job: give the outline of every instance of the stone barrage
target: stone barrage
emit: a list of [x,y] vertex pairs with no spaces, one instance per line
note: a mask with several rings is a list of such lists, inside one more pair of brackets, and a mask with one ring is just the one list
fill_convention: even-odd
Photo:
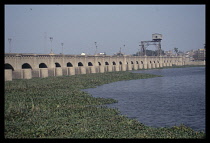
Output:
[[58,55],[36,54],[5,54],[5,81],[10,81],[13,79],[30,79],[34,77],[38,77],[43,78],[50,76],[64,76],[62,75],[68,76],[78,74],[100,73],[116,71],[124,71],[131,70],[148,69],[157,68],[175,65],[184,65],[185,61],[183,57],[178,57],[180,56],[175,57],[153,56],[108,56],[104,55],[96,56],[90,56],[84,55],[86,56],[76,55]]

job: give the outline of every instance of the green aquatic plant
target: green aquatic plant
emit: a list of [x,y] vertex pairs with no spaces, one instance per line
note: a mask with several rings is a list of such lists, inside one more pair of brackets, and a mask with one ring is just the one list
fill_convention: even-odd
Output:
[[113,82],[125,80],[130,80],[147,78],[158,77],[157,75],[146,74],[126,72],[111,72],[107,73],[102,73],[68,76],[58,77],[36,78],[28,80],[14,80],[5,82],[5,99],[4,118],[5,128],[4,132],[5,138],[205,138],[205,132],[197,132],[183,125],[169,128],[154,128],[146,126],[136,120],[127,118],[126,116],[120,115],[120,112],[116,109],[106,108],[105,104],[115,103],[117,101],[113,99],[95,98],[91,95],[85,92],[81,91],[81,89],[89,88],[93,88],[97,86]]

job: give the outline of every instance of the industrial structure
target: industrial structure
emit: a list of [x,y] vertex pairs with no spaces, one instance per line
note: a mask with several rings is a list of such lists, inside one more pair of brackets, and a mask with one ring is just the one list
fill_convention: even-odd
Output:
[[161,46],[162,34],[154,33],[156,34],[152,34],[152,41],[141,41],[141,45],[139,46],[141,46],[141,50],[142,56],[145,55],[143,56],[148,56],[146,54],[146,50],[149,45],[155,45],[157,49],[158,53],[158,56],[161,56]]

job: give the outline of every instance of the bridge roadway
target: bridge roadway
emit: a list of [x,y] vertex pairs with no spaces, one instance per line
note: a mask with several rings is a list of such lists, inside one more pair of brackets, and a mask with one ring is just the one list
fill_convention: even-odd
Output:
[[132,70],[145,69],[156,68],[175,65],[185,65],[184,57],[169,57],[159,56],[161,57],[155,56],[107,56],[103,55],[97,56],[68,55],[56,54],[25,54],[5,53],[5,81],[10,81],[13,79],[30,79],[34,77],[40,77],[42,78],[50,76],[57,76],[70,75],[81,74],[96,73],[100,73],[116,71],[123,71]]

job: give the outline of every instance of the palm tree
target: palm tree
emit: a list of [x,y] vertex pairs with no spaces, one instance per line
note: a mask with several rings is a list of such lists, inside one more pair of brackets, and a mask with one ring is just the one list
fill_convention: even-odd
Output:
[[175,47],[174,50],[176,54],[177,57],[178,50],[179,49]]

